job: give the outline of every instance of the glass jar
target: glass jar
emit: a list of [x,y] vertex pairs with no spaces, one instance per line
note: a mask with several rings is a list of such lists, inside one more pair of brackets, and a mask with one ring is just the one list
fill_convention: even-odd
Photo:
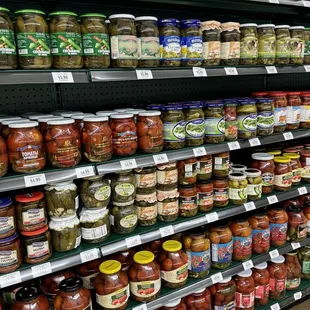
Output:
[[286,288],[288,291],[297,289],[301,283],[301,266],[298,259],[297,255],[297,251],[292,251],[294,252],[287,253],[285,257],[285,263],[287,267],[287,275]]
[[131,297],[135,300],[139,302],[149,302],[155,300],[159,296],[161,289],[161,279],[160,268],[157,262],[153,260],[156,259],[155,258],[153,253],[148,251],[140,251],[135,254],[133,258],[134,262],[129,269],[128,274],[130,287]]
[[304,60],[305,39],[305,37],[304,33],[305,27],[303,26],[293,26],[291,27],[290,28],[290,33],[291,37],[290,42],[290,63],[293,64],[298,65],[302,65]]
[[161,108],[162,112],[162,119],[164,127],[164,149],[179,149],[185,147],[185,124],[186,124],[182,106],[180,105],[166,105]]
[[156,167],[147,167],[143,168],[138,168],[134,170],[137,186],[139,193],[143,194],[152,193],[156,189],[157,181]]
[[121,270],[127,273],[128,269],[129,269],[133,262],[133,257],[136,252],[135,250],[131,248],[132,249],[128,249],[125,251],[119,252],[112,255],[111,258],[113,260],[119,261],[121,264]]
[[247,202],[247,184],[248,184],[246,176],[244,173],[235,173],[233,172],[229,174],[229,191],[228,189],[229,202],[234,205],[241,205]]
[[49,29],[48,25],[45,19],[45,13],[39,10],[25,9],[23,10],[15,11],[15,24],[16,40],[18,51],[18,56],[19,66],[23,69],[50,69],[52,64],[50,44]]
[[44,194],[38,191],[30,193],[17,195],[15,196],[16,206],[16,213],[17,219],[18,229],[24,231],[34,231],[43,228],[47,224],[46,203],[45,205]]
[[99,272],[99,267],[102,263],[104,260],[104,258],[99,258],[85,263],[77,266],[77,276],[81,278],[83,282],[83,286],[88,289],[93,290],[95,289],[94,284],[94,280],[97,275]]
[[290,189],[292,185],[292,183],[293,175],[289,157],[279,156],[275,156],[274,159],[275,166],[274,187],[275,190],[284,191],[286,191]]
[[219,225],[213,226],[209,228],[208,238],[210,239],[212,249],[211,247],[212,258],[211,260],[212,268],[219,269],[224,269],[230,266],[232,261],[233,245],[232,232],[228,226],[222,225],[224,226]]
[[188,258],[186,254],[182,250],[182,246],[181,242],[173,240],[169,240],[164,242],[162,246],[162,250],[158,256],[157,261],[161,268],[161,272],[162,286],[170,288],[177,288],[181,287],[185,285],[188,279],[188,267],[187,269],[188,262]]
[[237,66],[239,62],[240,54],[240,24],[238,23],[232,22],[228,22],[226,23],[222,23],[221,26],[221,65],[226,66]]
[[197,180],[197,158],[190,158],[192,159],[187,159],[178,161],[177,165],[178,167],[178,179],[179,185],[192,185],[196,184]]
[[307,236],[307,220],[305,216],[302,211],[302,208],[295,206],[291,205],[287,207],[288,221],[288,233],[287,240],[290,240],[299,242],[305,240]]
[[106,16],[102,14],[94,13],[84,14],[80,16],[81,22],[81,29],[82,39],[83,53],[84,67],[88,69],[95,69],[106,68],[110,66],[110,48],[109,33],[108,28],[106,22]]
[[187,308],[185,302],[180,298],[181,299],[176,299],[166,304],[164,305],[166,306],[161,307],[160,310],[186,310]]
[[197,180],[200,181],[206,181],[211,179],[212,175],[212,155],[204,155],[206,156],[198,157],[197,160]]
[[262,192],[263,194],[267,194],[272,192],[274,187],[274,179],[275,165],[273,160],[274,156],[270,154],[266,153],[253,153],[251,156],[252,160],[251,163],[251,167],[260,170],[262,173]]
[[304,55],[304,64],[310,64],[310,28],[305,28],[304,31],[305,42]]
[[165,67],[179,67],[181,64],[181,40],[180,25],[179,20],[172,18],[166,19],[160,19],[158,23],[159,30],[160,48],[160,66]]
[[237,109],[237,105],[233,99],[224,99],[223,101],[224,105],[225,123],[225,140],[228,141],[234,141],[238,139],[238,130]]
[[241,24],[240,27],[240,33],[241,31],[240,38],[241,40],[240,45],[241,43],[240,50],[240,59],[239,64],[242,65],[256,65],[257,61],[258,53],[258,41],[257,28],[257,24],[253,23],[250,23],[246,24]]
[[244,165],[240,164],[231,164],[230,167],[230,173],[234,172],[235,173],[244,173],[244,171],[248,168]]
[[46,160],[44,147],[43,142],[43,137],[37,127],[39,122],[22,122],[22,119],[20,123],[9,123],[10,132],[7,141],[9,161],[11,165],[14,172],[21,173],[31,173],[39,171],[44,168],[46,164]]
[[255,307],[258,306],[264,306],[268,304],[269,300],[269,288],[270,276],[267,267],[268,266],[266,262],[253,266],[255,267],[252,270],[252,276],[254,280],[255,286]]
[[308,202],[307,204],[303,206],[303,212],[307,220],[307,236],[310,236],[310,206]]
[[218,178],[218,177],[222,178],[223,177],[227,177],[229,173],[230,156],[229,152],[223,152],[221,153],[215,154],[213,157],[213,167],[212,176]]
[[71,167],[76,165],[80,162],[81,158],[81,145],[80,134],[78,130],[74,125],[74,119],[64,119],[62,120],[51,120],[47,121],[48,127],[45,137],[45,143],[46,147],[47,157],[52,166],[59,168],[66,168]]
[[289,28],[290,30],[290,25],[277,25],[276,27],[275,25],[276,43],[276,56],[275,63],[281,65],[286,65],[290,63],[290,42],[291,38]]
[[134,22],[135,16],[128,14],[116,14],[109,16],[110,23],[109,28],[111,47],[111,63],[112,67],[127,68],[133,68],[137,67],[138,63],[138,42],[136,28]]
[[269,96],[273,99],[274,105],[274,133],[280,133],[286,130],[287,114],[287,102],[286,93],[282,92],[269,92]]
[[140,192],[138,188],[137,193],[135,199],[135,205],[137,206],[138,214],[138,224],[141,226],[151,226],[157,223],[157,210],[158,209],[157,204],[157,198],[156,191],[154,188],[153,192],[149,192],[144,194]]
[[302,268],[301,271],[301,278],[304,279],[310,279],[310,245],[306,245],[298,250],[298,258]]
[[266,253],[269,251],[270,247],[270,227],[269,220],[266,214],[254,214],[256,215],[252,215],[249,219],[250,224],[252,228],[252,248],[253,254],[259,254]]
[[286,119],[287,124],[286,129],[289,130],[294,130],[299,128],[300,124],[300,107],[301,103],[300,92],[287,92],[287,121]]
[[53,249],[58,252],[66,252],[78,247],[80,245],[81,239],[80,222],[76,215],[60,218],[56,217],[50,217],[49,228],[52,235],[52,239]]
[[203,288],[196,291],[184,298],[184,301],[188,309],[194,309],[211,310],[211,296],[210,292],[208,288]]
[[262,65],[271,65],[275,64],[276,48],[276,42],[275,25],[273,24],[262,24],[257,26],[258,38],[258,60],[257,64]]
[[17,228],[16,226],[15,207],[11,198],[7,197],[3,197],[5,198],[0,198],[0,239],[6,238],[12,235],[16,232]]
[[[4,176],[7,173],[8,169],[8,160],[9,162],[7,148],[5,141],[4,140],[0,135],[0,177]],[[0,12],[1,13],[1,9]],[[1,17],[1,14],[0,15]]]
[[300,128],[310,129],[310,93],[301,93],[301,98],[302,100],[300,108]]
[[211,180],[207,180],[209,181],[200,181],[196,184],[197,194],[197,203],[199,212],[208,212],[212,210],[213,208],[213,184]]
[[79,197],[77,191],[77,186],[71,181],[66,181],[68,182],[63,182],[46,185],[44,189],[45,191],[45,196],[48,214],[50,217],[54,216],[58,217],[67,216],[75,214],[75,213],[79,206]]
[[180,22],[181,28],[181,66],[186,67],[194,67],[194,66],[198,67],[202,65],[203,61],[203,43],[201,25],[201,21],[197,19],[189,19],[187,20],[183,20]]
[[236,277],[235,275],[236,291],[236,310],[246,309],[250,310],[254,310],[255,289],[255,285],[254,280],[252,276],[252,271],[253,270],[249,269],[238,273]]
[[72,12],[64,11],[60,11],[56,12],[49,13],[49,26],[50,30],[51,50],[51,54],[53,57],[53,67],[57,69],[66,69],[73,68],[78,69],[83,67],[82,48],[82,42],[80,30],[80,26],[77,20],[77,14]]
[[214,179],[213,180],[213,203],[214,207],[224,207],[228,205],[229,201],[229,193],[228,195],[229,189],[229,185],[228,178],[224,177],[218,177]]
[[210,291],[213,298],[212,299],[212,304],[218,309],[235,309],[235,299],[236,285],[234,280],[230,277],[222,280],[215,284],[210,287]]
[[179,214],[179,193],[177,188],[167,188],[166,190],[162,189],[162,190],[157,189],[157,198],[158,216],[158,220],[161,221],[165,222],[169,222],[173,221],[177,219]]
[[260,199],[262,194],[262,174],[260,170],[252,168],[249,168],[244,171],[245,174],[247,179],[248,184],[247,187],[247,196],[248,200],[254,201]]
[[201,23],[201,27],[203,35],[203,57],[204,59],[203,66],[216,66],[220,65],[221,59],[221,23],[217,21],[212,20],[210,21],[206,21]]
[[178,189],[179,193],[179,215],[182,217],[192,217],[196,215],[197,215],[198,211],[197,198],[197,194],[196,185],[180,185]]
[[205,142],[208,143],[220,143],[224,141],[225,137],[225,123],[224,104],[219,102],[210,101],[206,101],[204,102],[205,130]]
[[112,187],[112,201],[118,203],[126,203],[126,202],[134,200],[136,193],[137,185],[135,176],[132,170],[125,170],[121,171],[117,171],[112,178],[111,189]]
[[302,168],[302,181],[305,182],[309,183],[310,181],[310,151],[309,154],[306,150],[301,152],[300,160]]
[[[65,118],[58,116],[49,116],[47,117],[43,117],[38,119],[39,126],[38,128],[41,133],[43,137],[44,138],[47,131],[47,122],[50,120],[57,120],[61,119],[61,120]],[[84,117],[83,115],[82,119]]]
[[96,209],[107,208],[109,204],[111,197],[111,188],[110,183],[108,179],[104,178],[105,175],[95,176],[82,179],[84,180],[80,188],[80,197],[84,207],[91,209]]
[[157,165],[157,184],[159,189],[174,189],[178,184],[178,170],[176,161],[171,163]]
[[284,245],[285,244],[287,239],[288,221],[288,216],[286,211],[281,207],[273,207],[267,211],[267,215],[269,219],[270,225],[270,245],[275,247],[279,247]]
[[183,110],[185,118],[185,140],[186,146],[198,146],[203,144],[204,140],[205,130],[205,126],[204,113],[202,108],[203,106],[202,102],[184,102],[183,105]]
[[152,252],[155,256],[155,259],[158,255],[158,254],[162,247],[162,245],[165,240],[163,239],[158,239],[160,240],[155,240],[143,245],[143,247],[142,245],[143,250]]
[[22,256],[22,252],[21,245],[19,237],[17,233],[15,233],[9,237],[2,239],[0,239],[0,255],[1,259],[0,262],[0,274],[6,274],[13,271],[17,269],[21,266],[23,260]]
[[83,208],[80,213],[81,236],[84,241],[88,243],[98,243],[102,242],[106,240],[110,234],[110,224],[109,211],[104,208],[98,209],[89,209]]
[[245,98],[243,99],[238,99],[237,111],[238,119],[238,138],[241,139],[247,139],[256,137],[257,123],[257,114],[256,101],[253,99],[249,99]]
[[270,275],[270,284],[269,282],[270,298],[272,300],[280,300],[285,297],[286,291],[286,290],[287,268],[284,262],[285,262],[285,258],[281,255],[277,257],[272,259],[271,260],[268,265],[268,271]]
[[300,158],[300,155],[295,153],[283,153],[282,155],[290,159],[290,164],[292,171],[293,177],[292,181],[292,185],[297,185],[299,184],[301,180],[302,168],[299,158]]
[[273,134],[274,128],[274,113],[273,100],[270,98],[255,98],[256,102],[257,112],[257,135],[261,135],[263,136]]

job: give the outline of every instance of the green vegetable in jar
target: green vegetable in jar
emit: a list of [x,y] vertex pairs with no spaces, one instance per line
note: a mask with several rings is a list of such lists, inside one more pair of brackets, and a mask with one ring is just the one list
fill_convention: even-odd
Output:
[[229,199],[230,203],[235,205],[239,205],[243,204],[247,202],[247,187],[248,181],[247,183],[246,175],[243,173],[233,173],[229,174],[229,192],[228,190],[229,195]]
[[305,28],[304,32],[305,40],[304,57],[304,64],[310,64],[310,28]]
[[290,63],[290,40],[291,40],[289,28],[291,27],[288,25],[279,25],[275,27],[276,39],[276,58],[275,63],[278,64],[285,65]]
[[310,278],[310,245],[306,245],[298,250],[298,258],[302,268],[301,273],[301,278],[309,280]]
[[275,29],[274,31],[275,25],[273,24],[262,24],[257,26],[258,36],[258,64],[263,65],[273,65],[275,62],[276,42]]
[[157,202],[158,210],[158,220],[164,222],[169,222],[173,221],[177,219],[179,214],[179,199],[178,201],[179,194],[177,188],[169,189],[169,188],[165,190],[157,190],[157,198],[158,204]]
[[304,33],[305,27],[303,26],[292,26],[294,27],[290,27],[291,40],[290,41],[290,63],[292,64],[299,65],[303,64],[304,58],[304,52],[305,38]]
[[247,139],[256,137],[257,123],[257,111],[256,104],[255,106],[256,101],[250,98],[240,98],[242,99],[238,99],[237,114],[238,122],[238,135],[239,139]]
[[140,194],[146,194],[154,192],[155,189],[156,191],[157,180],[156,167],[146,167],[144,168],[138,168],[134,170],[135,175],[137,184],[137,188]]
[[258,51],[258,41],[257,28],[257,24],[253,23],[248,23],[250,24],[241,24],[240,27],[240,59],[239,64],[242,65],[256,65],[257,63]]
[[112,191],[112,201],[118,203],[125,203],[129,201],[134,200],[136,193],[137,186],[136,185],[136,179],[134,173],[130,170],[123,170],[123,171],[116,172],[112,179],[112,185],[111,183]]
[[236,66],[239,64],[240,54],[240,23],[229,22],[221,24],[221,65],[226,66]]
[[252,201],[260,199],[262,194],[262,178],[261,171],[257,169],[252,168],[250,169],[246,169],[244,172],[247,178],[248,185],[247,186],[247,194],[248,200],[250,200]]
[[256,98],[257,116],[257,135],[268,135],[273,134],[274,130],[274,111],[273,100],[270,98]]
[[157,201],[156,192],[155,188],[154,191],[150,193],[145,194],[141,193],[139,189],[138,190],[135,199],[135,205],[137,206],[138,212],[138,224],[141,226],[149,226],[154,225],[157,221]]

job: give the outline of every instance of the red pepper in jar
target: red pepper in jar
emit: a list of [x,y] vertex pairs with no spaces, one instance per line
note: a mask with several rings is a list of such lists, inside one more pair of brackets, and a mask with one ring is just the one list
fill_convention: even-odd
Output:
[[250,217],[249,220],[250,224],[252,228],[252,239],[253,253],[256,254],[260,254],[268,252],[270,247],[270,227],[269,220],[266,214],[258,214]]
[[270,299],[273,300],[280,300],[285,297],[286,289],[287,268],[285,264],[285,260],[283,256],[281,255],[271,260],[268,265],[268,271],[270,275],[269,290],[270,288]]
[[254,310],[255,289],[255,285],[254,280],[252,276],[252,271],[253,270],[249,269],[242,272],[238,273],[236,277],[235,276],[236,288],[236,310],[246,309],[249,310]]
[[255,286],[255,306],[263,306],[269,303],[269,287],[270,277],[269,273],[267,269],[267,264],[268,263],[264,262],[260,264],[255,266],[254,266],[252,275],[254,280]]

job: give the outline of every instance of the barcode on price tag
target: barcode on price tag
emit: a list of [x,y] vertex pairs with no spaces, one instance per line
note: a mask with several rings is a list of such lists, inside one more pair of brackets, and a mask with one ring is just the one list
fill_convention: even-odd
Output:
[[245,203],[244,206],[246,211],[250,211],[256,209],[255,203],[252,201],[251,202]]
[[194,77],[206,77],[207,75],[206,69],[205,68],[197,67],[193,67],[193,73]]
[[54,83],[74,83],[74,81],[73,77],[72,72],[52,72],[52,75]]
[[153,79],[152,71],[150,70],[136,70],[137,79],[139,80],[152,79]]
[[252,147],[261,145],[261,143],[259,139],[260,138],[251,138],[253,139],[249,139],[250,146]]
[[290,140],[294,139],[294,137],[292,133],[293,132],[284,132],[283,135],[285,140]]
[[95,175],[95,171],[93,166],[90,166],[86,167],[81,167],[75,168],[75,171],[77,178],[81,178],[90,177]]
[[278,202],[278,199],[276,195],[272,195],[272,196],[267,197],[267,199],[269,203],[269,204],[273,204]]
[[299,242],[292,242],[291,245],[293,250],[300,248],[301,246]]
[[300,195],[308,194],[307,193],[307,188],[305,187],[302,187],[298,188],[298,191]]
[[234,67],[225,67],[224,69],[226,73],[226,75],[238,75],[238,72],[236,68]]
[[142,304],[136,307],[132,308],[132,310],[147,310],[147,305],[146,304]]
[[0,276],[0,287],[2,288],[10,286],[15,284],[23,282],[21,280],[21,276],[19,271],[15,271],[17,272],[10,273],[6,275]]
[[310,7],[310,1],[302,1],[302,2],[305,8],[306,7]]
[[278,250],[272,250],[274,251],[270,251],[269,254],[271,259],[275,258],[279,256],[279,254]]
[[142,243],[141,240],[140,235],[135,236],[131,237],[125,239],[126,244],[127,248],[131,248],[139,245]]
[[47,183],[46,180],[45,174],[38,174],[36,175],[24,176],[25,187],[30,187],[34,186],[45,185]]
[[218,216],[217,212],[212,212],[214,213],[206,214],[206,217],[208,223],[209,223],[217,221],[219,219]]
[[229,148],[229,150],[232,150],[230,151],[240,149],[240,145],[238,141],[232,141],[234,142],[229,142],[227,143]]
[[271,310],[280,310],[280,306],[277,302],[276,304],[274,304],[271,306],[270,307]]
[[254,267],[252,260],[250,260],[242,263],[244,270],[246,270],[250,269]]
[[42,276],[52,273],[52,268],[50,263],[48,262],[49,263],[39,264],[41,265],[31,267],[32,273],[33,278],[41,277]]
[[155,164],[158,165],[156,164],[161,164],[169,162],[167,154],[163,153],[165,154],[161,154],[153,155],[153,159]]
[[294,294],[294,299],[297,300],[301,299],[302,297],[302,292],[297,292],[295,293]]
[[99,249],[95,248],[95,249],[88,250],[80,253],[81,262],[83,263],[94,260],[100,257]]
[[170,235],[174,234],[174,229],[172,225],[170,225],[159,229],[160,231],[161,237],[163,238]]
[[218,273],[217,273],[211,276],[211,280],[213,284],[215,284],[223,280],[223,276],[221,272],[220,272]]
[[207,153],[205,148],[204,147],[200,147],[198,148],[194,148],[193,151],[195,157],[205,156]]
[[306,72],[310,72],[310,65],[304,65],[304,68]]
[[121,169],[124,170],[137,168],[137,164],[135,159],[128,159],[130,160],[126,160],[120,161]]
[[278,4],[280,4],[279,0],[269,0],[269,3]]
[[268,74],[277,74],[278,72],[277,73],[277,68],[274,66],[265,66],[266,70]]

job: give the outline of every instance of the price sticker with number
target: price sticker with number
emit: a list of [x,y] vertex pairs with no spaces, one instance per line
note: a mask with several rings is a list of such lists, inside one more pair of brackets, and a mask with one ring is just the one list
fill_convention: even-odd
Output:
[[294,139],[294,137],[292,133],[293,132],[285,132],[284,131],[283,136],[285,140],[290,140]]
[[120,161],[121,169],[124,170],[137,168],[137,164],[135,159],[131,159],[127,160],[124,160]]
[[163,238],[168,236],[174,234],[174,229],[172,225],[170,225],[159,229],[160,231],[161,237]]
[[229,150],[232,150],[230,151],[240,149],[240,145],[238,141],[234,141],[232,142],[228,142],[227,144],[229,148]]
[[280,305],[277,303],[272,305],[271,304],[270,309],[273,310],[280,310]]
[[279,0],[269,0],[269,3],[278,4],[280,4]]
[[52,75],[54,83],[74,83],[74,81],[73,77],[72,72],[52,72]]
[[95,248],[96,249],[91,249],[80,253],[81,262],[83,263],[94,260],[100,257],[99,249]]
[[214,222],[218,220],[219,218],[218,219],[218,214],[217,212],[213,212],[209,214],[206,214],[206,218],[208,223]]
[[198,157],[207,155],[206,149],[204,147],[200,147],[198,148],[194,148],[193,151],[195,157]]
[[251,202],[245,203],[244,206],[246,211],[250,211],[256,209],[256,206],[254,202],[252,200]]
[[147,310],[147,305],[146,304],[142,304],[136,307],[132,308],[132,310]]
[[207,77],[207,73],[205,68],[197,67],[193,67],[193,73],[194,77]]
[[270,258],[273,259],[279,256],[279,254],[278,250],[273,250],[269,252]]
[[278,199],[276,195],[271,195],[273,196],[268,196],[267,199],[269,204],[274,204],[278,202]]
[[140,236],[141,235],[137,235],[137,236],[130,237],[125,239],[126,245],[128,249],[139,245],[142,243]]
[[33,278],[41,277],[42,276],[52,273],[52,270],[51,263],[47,262],[49,263],[40,264],[36,266],[31,267],[32,273]]
[[0,287],[2,288],[10,286],[15,284],[20,283],[22,282],[21,277],[21,275],[19,271],[14,272],[10,273],[9,273],[5,275],[1,276],[0,277]]
[[223,280],[223,276],[221,272],[220,272],[218,273],[217,273],[211,276],[211,280],[213,284],[215,284]]
[[252,147],[261,145],[261,143],[259,139],[260,138],[251,138],[253,139],[249,139],[250,146]]
[[304,65],[304,68],[306,72],[310,72],[310,65]]
[[293,250],[297,249],[301,247],[301,244],[298,242],[292,242],[291,245]]
[[305,8],[306,7],[310,7],[310,1],[302,1],[302,2]]
[[277,74],[278,72],[277,73],[277,68],[274,66],[265,66],[266,70],[268,74]]
[[295,293],[294,294],[294,299],[297,300],[301,299],[302,297],[302,292],[297,292]]
[[150,70],[136,70],[137,79],[140,80],[146,80],[153,79],[152,71]]
[[226,67],[224,68],[226,75],[238,75],[238,72],[236,68],[234,67]]
[[46,180],[45,174],[38,174],[36,175],[24,176],[25,187],[30,187],[34,186],[45,185],[47,183]]
[[75,171],[77,178],[81,178],[90,177],[95,175],[95,171],[93,166],[89,166],[85,167],[81,167],[75,168]]
[[300,195],[308,194],[306,193],[308,192],[306,187],[301,187],[297,189],[299,190],[298,191]]
[[252,260],[248,260],[248,261],[242,263],[244,270],[246,270],[250,269],[254,267]]
[[167,163],[169,162],[167,154],[163,153],[165,154],[161,154],[153,155],[153,159],[155,164],[157,165],[160,164]]

